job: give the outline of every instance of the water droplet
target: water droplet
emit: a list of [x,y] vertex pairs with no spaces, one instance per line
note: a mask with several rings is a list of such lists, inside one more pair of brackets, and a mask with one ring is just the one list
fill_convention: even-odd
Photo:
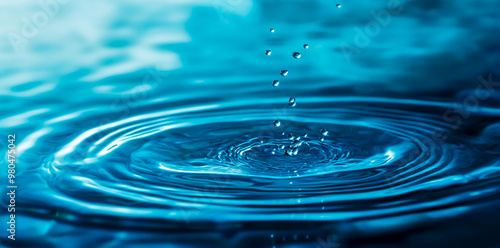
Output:
[[290,147],[300,147],[303,143],[303,141],[297,141],[299,140],[295,141],[294,142]]
[[288,137],[290,140],[294,140],[295,138],[295,136],[294,135],[290,133],[288,136]]
[[285,152],[286,155],[291,156],[296,156],[298,153],[298,147],[293,148],[289,149]]
[[322,137],[321,136],[320,141],[324,141],[324,137]]
[[279,120],[275,120],[274,123],[275,126],[278,127],[282,124],[281,123]]
[[288,184],[293,184],[293,182],[291,182]]
[[304,138],[307,138],[308,134],[306,133],[304,133],[303,137],[304,135]]
[[304,49],[308,49],[309,47],[309,45],[307,44],[305,44],[303,45]]
[[299,59],[301,56],[302,55],[298,52],[294,52],[292,55],[294,58]]
[[289,105],[290,107],[294,107],[296,104],[294,96],[293,98],[292,96],[289,100],[288,106]]
[[280,75],[283,76],[287,76],[288,72],[288,70],[281,70]]
[[280,82],[278,81],[280,80],[274,80],[273,82],[273,86],[276,87],[278,86]]
[[274,234],[271,234],[270,237],[273,238],[274,238]]
[[338,8],[341,8],[341,4],[336,4],[337,9]]
[[286,147],[283,145],[281,145],[280,148],[282,150]]
[[328,134],[328,130],[326,129],[322,129],[321,132],[322,137],[323,136],[327,136]]
[[266,50],[265,54],[269,56],[270,54],[271,56],[271,50]]
[[272,32],[272,33],[276,31],[272,28],[270,28],[270,32]]

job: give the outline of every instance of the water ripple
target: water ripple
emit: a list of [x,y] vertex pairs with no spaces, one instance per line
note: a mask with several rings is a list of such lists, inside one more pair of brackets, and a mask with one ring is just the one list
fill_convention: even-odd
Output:
[[[340,220],[352,218],[370,218],[390,214],[395,215],[457,203],[466,199],[459,194],[469,194],[469,198],[486,196],[488,188],[479,188],[472,194],[473,185],[499,177],[498,166],[492,147],[470,152],[473,145],[465,141],[439,113],[451,104],[440,102],[378,98],[349,98],[332,100],[302,97],[300,106],[293,108],[293,113],[278,99],[268,99],[246,108],[239,100],[222,104],[180,108],[149,113],[110,123],[84,131],[44,161],[44,178],[53,190],[60,192],[48,206],[55,206],[62,200],[69,212],[103,218],[125,215],[140,219],[172,221],[179,223],[186,221],[200,222],[213,220],[215,215],[219,221],[286,220],[295,215],[306,216],[310,220]],[[478,139],[486,146],[499,143],[495,133],[499,125],[495,123],[487,127]],[[137,226],[151,227],[152,223],[130,220]],[[447,140],[436,140],[435,133],[446,134]],[[422,199],[422,192],[442,192]],[[298,148],[297,155],[291,156],[286,152],[291,148]],[[277,128],[273,123],[277,116],[282,124]],[[321,134],[322,129],[329,130],[326,137]],[[475,168],[470,164],[489,164]],[[446,191],[451,186],[460,186],[452,191]],[[433,111],[423,112],[429,106]]]

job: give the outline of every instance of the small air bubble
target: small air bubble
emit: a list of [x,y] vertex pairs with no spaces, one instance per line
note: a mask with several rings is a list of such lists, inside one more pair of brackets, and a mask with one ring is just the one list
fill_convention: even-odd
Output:
[[288,70],[281,70],[280,75],[283,76],[287,76],[288,74]]
[[273,82],[273,86],[276,87],[278,86],[280,82],[278,81],[280,80],[274,80]]
[[279,120],[275,120],[274,123],[275,126],[278,127],[282,124],[281,123]]
[[299,59],[301,56],[302,55],[298,52],[294,52],[292,55],[295,59]]
[[266,50],[265,54],[269,56],[270,54],[271,56],[271,50]]

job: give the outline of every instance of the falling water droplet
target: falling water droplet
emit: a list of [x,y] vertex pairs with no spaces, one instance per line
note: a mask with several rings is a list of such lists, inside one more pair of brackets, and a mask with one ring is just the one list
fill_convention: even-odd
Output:
[[289,105],[290,107],[294,107],[296,104],[294,96],[293,98],[292,96],[289,100],[288,106]]
[[265,54],[268,56],[271,55],[271,50],[266,50]]
[[281,123],[279,120],[275,120],[274,123],[275,126],[278,127],[282,124]]
[[304,135],[304,138],[307,138],[308,134],[306,133],[304,133],[303,137]]
[[292,55],[294,58],[299,59],[301,56],[302,55],[298,52],[294,52]]
[[322,137],[321,136],[320,141],[324,141],[324,137]]
[[280,82],[278,81],[280,80],[274,80],[273,82],[273,86],[276,87],[278,86]]
[[282,75],[280,76],[287,76],[288,72],[288,70],[281,70],[280,74]]
[[270,32],[272,32],[272,33],[276,31],[272,28],[270,28]]
[[304,49],[308,49],[309,47],[309,45],[307,44],[305,44],[303,45]]
[[322,129],[321,132],[322,137],[323,136],[327,136],[328,134],[328,130],[326,129]]
[[294,135],[290,133],[288,136],[288,137],[290,140],[294,140],[295,138],[295,136]]
[[336,4],[337,9],[338,8],[341,8],[341,4]]

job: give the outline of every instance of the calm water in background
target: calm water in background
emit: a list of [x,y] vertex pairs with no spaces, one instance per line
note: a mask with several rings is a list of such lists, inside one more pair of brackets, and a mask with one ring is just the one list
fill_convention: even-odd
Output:
[[[255,1],[245,0],[168,1],[104,3],[99,1],[73,1],[47,6],[26,1],[1,3],[0,80],[2,151],[7,151],[7,134],[17,134],[17,243],[8,243],[6,232],[0,236],[2,244],[32,247],[157,247],[162,243],[183,247],[337,247],[429,247],[433,245],[460,247],[493,247],[500,244],[495,231],[500,219],[500,159],[500,93],[500,27],[499,2],[491,0],[465,1]],[[303,141],[296,156],[285,156],[283,148]],[[6,157],[2,156],[1,183],[7,184]],[[297,105],[292,108],[287,105],[289,97],[295,97]],[[320,141],[322,129],[330,130],[324,141]],[[2,224],[8,221],[6,212],[1,212]],[[303,54],[298,60],[292,57],[293,51]],[[284,69],[290,71],[285,78],[278,74]],[[282,123],[278,128],[272,124],[277,118]],[[6,209],[7,199],[2,196],[2,207]],[[272,85],[275,79],[281,80],[278,88]]]

